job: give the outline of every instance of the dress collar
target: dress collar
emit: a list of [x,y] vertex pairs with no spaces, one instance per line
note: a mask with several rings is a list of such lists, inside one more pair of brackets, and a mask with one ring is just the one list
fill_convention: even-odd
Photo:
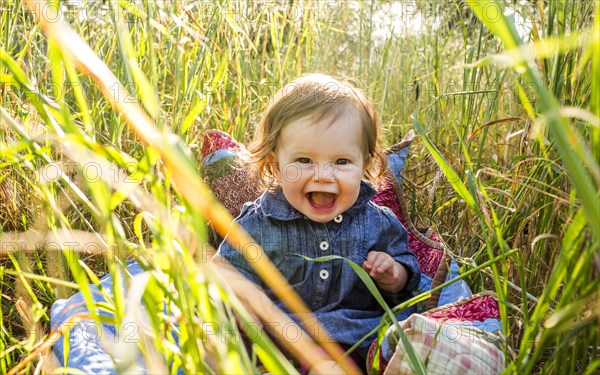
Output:
[[[280,188],[273,192],[267,191],[258,199],[259,208],[265,216],[284,221],[298,219],[305,216],[288,203],[281,188]],[[373,197],[377,192],[373,186],[370,183],[363,180],[361,183],[358,199],[343,215],[353,215],[354,212],[364,207]]]

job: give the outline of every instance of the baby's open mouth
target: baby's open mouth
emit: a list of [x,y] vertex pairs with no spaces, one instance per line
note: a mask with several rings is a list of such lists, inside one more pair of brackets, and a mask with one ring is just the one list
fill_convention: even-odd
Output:
[[332,207],[334,205],[336,198],[336,194],[325,192],[311,192],[306,194],[306,196],[309,201],[315,208],[319,208],[324,209]]

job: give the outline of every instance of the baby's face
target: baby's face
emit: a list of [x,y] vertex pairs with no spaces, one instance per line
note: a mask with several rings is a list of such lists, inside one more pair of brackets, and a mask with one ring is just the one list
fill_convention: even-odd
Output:
[[317,222],[327,222],[349,209],[357,200],[360,188],[360,183],[366,168],[365,157],[363,153],[362,130],[359,118],[350,110],[332,121],[330,116],[317,122],[309,116],[289,123],[282,130],[275,154],[279,167],[278,179],[282,187],[284,195],[291,205],[310,219]]

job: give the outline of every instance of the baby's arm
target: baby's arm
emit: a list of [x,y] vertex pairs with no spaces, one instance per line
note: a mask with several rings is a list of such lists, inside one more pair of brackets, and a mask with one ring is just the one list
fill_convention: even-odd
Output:
[[405,266],[397,262],[388,254],[384,252],[374,251],[368,252],[367,260],[363,263],[362,268],[369,273],[379,288],[389,293],[395,294],[403,290],[406,285],[409,276],[408,271]]

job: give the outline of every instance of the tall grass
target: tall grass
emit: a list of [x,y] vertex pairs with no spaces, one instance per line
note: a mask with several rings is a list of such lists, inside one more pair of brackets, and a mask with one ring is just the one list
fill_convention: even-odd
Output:
[[[107,272],[117,281],[125,258],[137,258],[153,271],[143,295],[153,333],[140,343],[160,352],[156,366],[182,367],[189,372],[256,372],[258,363],[240,342],[233,315],[254,328],[243,304],[220,283],[216,274],[201,263],[212,253],[206,244],[206,220],[228,220],[194,181],[200,143],[205,129],[223,129],[246,143],[271,94],[297,74],[316,70],[353,78],[377,103],[386,131],[386,143],[393,143],[414,126],[423,139],[412,146],[405,179],[412,217],[418,226],[433,225],[456,255],[474,290],[495,289],[501,304],[503,331],[516,355],[507,363],[509,373],[592,373],[598,369],[599,210],[600,163],[600,22],[595,1],[523,2],[514,16],[504,16],[500,2],[420,2],[416,6],[402,2],[180,2],[32,2],[48,18],[52,6],[61,11],[59,20],[69,23],[119,81],[102,81],[95,74],[101,65],[65,52],[64,41],[75,41],[42,29],[34,13],[20,1],[0,0],[0,54],[2,129],[0,137],[0,182],[2,231],[0,370],[7,373],[20,362],[29,373],[42,363],[37,355],[24,361],[48,336],[49,306],[58,297],[66,296]],[[274,372],[290,372],[292,367],[264,334],[254,347],[264,365]],[[158,309],[165,301],[179,309],[180,352],[172,351],[173,336],[161,334],[176,326]],[[117,323],[124,322],[126,297],[117,293],[109,302]],[[136,127],[126,106],[140,106],[142,118],[153,126]],[[402,21],[387,25],[385,16],[403,9]],[[405,30],[413,19],[423,18],[420,32]],[[476,272],[469,272],[492,259],[504,259]],[[205,322],[218,322],[214,334],[207,333]],[[8,253],[17,242],[23,251]]]

